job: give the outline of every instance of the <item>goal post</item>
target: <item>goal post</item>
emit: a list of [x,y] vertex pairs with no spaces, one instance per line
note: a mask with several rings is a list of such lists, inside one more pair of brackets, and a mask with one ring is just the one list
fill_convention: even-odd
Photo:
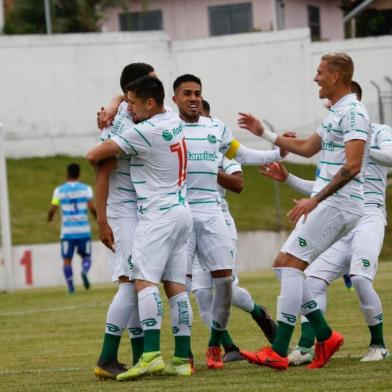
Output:
[[7,292],[14,292],[14,283],[12,267],[12,249],[11,238],[10,215],[8,191],[7,169],[6,167],[5,146],[4,148],[5,141],[3,125],[0,122],[0,225],[2,253],[2,262],[0,286],[1,289]]

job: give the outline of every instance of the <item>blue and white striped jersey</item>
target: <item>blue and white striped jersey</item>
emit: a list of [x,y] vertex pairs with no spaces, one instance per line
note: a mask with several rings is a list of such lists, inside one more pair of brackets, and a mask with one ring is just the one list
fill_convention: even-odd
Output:
[[88,203],[93,197],[93,193],[92,189],[89,185],[76,181],[69,181],[56,188],[54,192],[51,204],[61,207],[62,219],[60,239],[68,239],[91,238],[91,231],[88,219]]

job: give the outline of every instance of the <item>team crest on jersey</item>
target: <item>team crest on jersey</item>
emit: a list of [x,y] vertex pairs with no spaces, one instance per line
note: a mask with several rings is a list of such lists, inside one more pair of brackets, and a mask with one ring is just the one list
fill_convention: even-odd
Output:
[[217,139],[215,135],[208,134],[210,135],[207,136],[207,141],[208,139],[209,143],[214,144],[217,142]]
[[172,140],[173,136],[171,132],[169,130],[165,130],[162,132],[162,136],[164,140],[168,141]]

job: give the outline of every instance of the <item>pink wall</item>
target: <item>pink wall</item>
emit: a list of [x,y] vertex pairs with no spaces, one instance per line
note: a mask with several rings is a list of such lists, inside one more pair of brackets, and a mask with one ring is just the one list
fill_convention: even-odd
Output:
[[[247,2],[251,2],[253,7],[253,24],[255,30],[267,31],[272,30],[274,0],[151,0],[147,2],[149,10],[154,10],[161,9],[163,16],[163,28],[169,35],[172,40],[183,40],[199,38],[204,38],[209,36],[208,16],[208,6],[232,4]],[[285,0],[284,15],[285,22],[284,27],[288,29],[291,28],[306,27],[308,25],[307,14],[307,5],[320,6],[321,32],[323,39],[343,39],[342,11],[337,7],[339,0]],[[107,18],[103,26],[103,31],[118,31],[119,27],[118,14],[123,11],[119,8],[113,8],[106,11]],[[142,1],[138,0],[132,0],[129,4],[129,11],[142,11]]]
[[[253,23],[255,30],[272,30],[272,0],[179,0],[150,0],[148,3],[148,10],[154,10],[161,9],[163,16],[163,29],[168,33],[172,40],[182,40],[209,37],[208,14],[208,6],[232,4],[247,2],[252,2],[254,22]],[[106,12],[107,18],[103,26],[103,31],[119,31],[118,13],[122,12],[121,8],[113,8]],[[129,5],[129,11],[142,11],[142,1],[131,1]]]
[[284,8],[284,28],[287,29],[303,27],[308,25],[307,5],[316,6],[320,8],[320,13],[321,35],[322,39],[333,40],[344,39],[344,32],[342,19],[343,15],[342,10],[339,8],[340,0],[286,0]]

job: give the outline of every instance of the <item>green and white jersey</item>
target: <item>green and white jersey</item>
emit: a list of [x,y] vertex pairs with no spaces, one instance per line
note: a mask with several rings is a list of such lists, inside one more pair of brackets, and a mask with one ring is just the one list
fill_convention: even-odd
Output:
[[127,129],[120,135],[116,135],[112,139],[124,152],[132,156],[131,179],[136,191],[138,215],[139,219],[148,220],[164,219],[173,220],[183,215],[188,207],[185,200],[186,188],[185,184],[186,178],[186,143],[180,118],[175,112],[169,111],[154,116]]
[[367,111],[363,104],[357,100],[355,94],[349,94],[340,99],[336,104],[331,107],[321,126],[317,131],[321,138],[321,150],[318,165],[315,184],[312,192],[312,196],[316,194],[327,185],[344,164],[346,160],[345,151],[345,143],[351,140],[362,140],[366,142],[366,146],[363,159],[361,172],[347,184],[338,191],[325,200],[324,203],[352,213],[362,215],[364,206],[364,192],[363,188],[364,174],[367,163],[371,132],[370,121]]
[[[219,164],[218,169],[221,170],[226,174],[230,175],[236,172],[242,172],[242,168],[240,164],[234,159],[231,160],[225,157],[223,154],[219,153]],[[218,190],[221,196],[221,208],[224,213],[229,212],[229,208],[228,204],[226,200],[226,189],[221,186],[218,183]]]
[[[107,205],[107,216],[111,218],[115,218],[135,216],[137,206],[135,189],[131,181],[130,167],[131,161],[131,155],[124,154],[117,157],[117,166],[112,172],[109,179],[109,185]],[[132,118],[127,109],[127,102],[122,102],[114,119],[111,127],[105,128],[102,132],[100,139],[100,143],[115,136],[122,135],[124,131],[135,125],[133,124]]]
[[187,199],[193,212],[220,211],[221,197],[218,189],[217,178],[219,163],[220,162],[219,153],[223,154],[228,150],[233,139],[232,132],[228,129],[224,123],[217,119],[201,116],[197,123],[183,123],[184,132],[188,150],[187,153],[188,164],[187,177]]
[[[365,173],[364,190],[365,198],[365,209],[382,208],[385,215],[385,204],[387,181],[387,168],[376,163],[369,159],[369,161]],[[386,125],[375,124],[371,123],[372,131],[371,143],[370,148],[379,150],[392,147],[392,128]]]

